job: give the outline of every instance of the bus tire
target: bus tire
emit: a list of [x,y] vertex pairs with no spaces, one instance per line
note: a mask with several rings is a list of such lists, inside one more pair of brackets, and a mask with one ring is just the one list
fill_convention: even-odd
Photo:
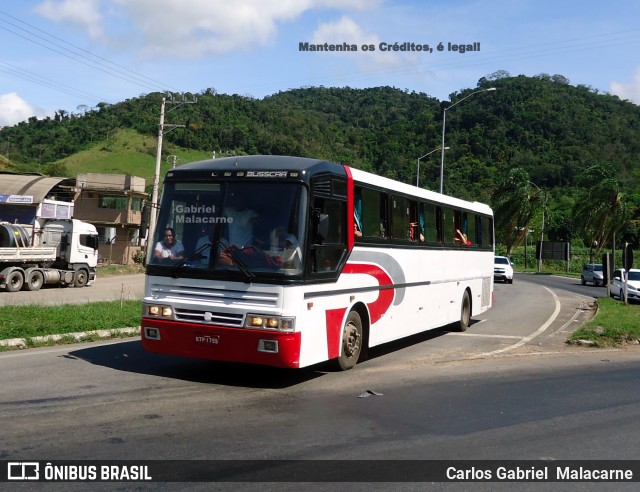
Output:
[[22,271],[17,269],[12,271],[7,275],[5,279],[6,283],[6,292],[15,292],[20,291],[24,283],[24,277]]
[[24,285],[23,283],[22,289],[28,291],[36,291],[40,290],[44,283],[44,277],[43,273],[39,270],[35,269],[29,269],[25,271]]
[[351,311],[348,316],[342,332],[340,355],[337,360],[340,370],[349,370],[355,366],[361,354],[363,345],[363,331],[362,322],[359,314],[355,311]]
[[470,325],[471,317],[471,299],[468,290],[465,290],[463,294],[461,305],[461,310],[460,319],[455,325],[456,331],[463,332],[467,330]]

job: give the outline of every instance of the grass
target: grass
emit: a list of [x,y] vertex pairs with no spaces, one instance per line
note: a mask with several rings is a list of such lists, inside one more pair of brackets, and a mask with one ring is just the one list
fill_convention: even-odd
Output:
[[0,340],[18,338],[28,339],[50,335],[61,335],[73,333],[100,330],[114,330],[126,327],[135,327],[140,325],[141,309],[141,301],[109,301],[75,305],[40,306],[36,305],[5,306],[0,308]]
[[611,298],[601,298],[597,299],[598,311],[593,320],[586,323],[569,337],[569,343],[579,343],[579,340],[586,340],[591,342],[597,347],[619,347],[631,343],[637,344],[640,340],[640,307],[636,304],[627,304]]
[[[97,143],[92,147],[86,150],[78,152],[60,161],[72,173],[92,173],[129,174],[145,178],[148,186],[152,184],[155,168],[157,138],[142,135],[131,129],[119,129],[109,134],[106,140]],[[173,166],[173,159],[169,157],[175,155],[179,165],[193,161],[211,158],[211,153],[184,149],[171,144],[165,140],[160,172],[161,178]]]
[[98,279],[105,277],[121,275],[125,275],[142,274],[145,270],[144,266],[140,264],[126,265],[114,264],[109,265],[101,266],[97,267],[97,273]]

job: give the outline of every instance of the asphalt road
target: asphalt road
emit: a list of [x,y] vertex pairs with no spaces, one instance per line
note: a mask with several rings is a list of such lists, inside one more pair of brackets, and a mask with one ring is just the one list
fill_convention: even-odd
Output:
[[587,297],[594,298],[606,297],[608,293],[606,286],[593,286],[592,284],[582,285],[579,278],[568,277],[559,275],[521,274],[516,274],[516,281],[524,281],[531,282],[554,289],[559,289]]
[[[215,490],[299,490],[303,481],[314,481],[314,460],[329,460],[347,480],[354,476],[347,460],[469,460],[481,467],[483,460],[534,460],[545,463],[560,460],[635,460],[638,454],[640,401],[634,390],[640,374],[640,350],[599,350],[565,345],[566,335],[589,317],[591,297],[526,281],[518,274],[513,285],[496,284],[494,308],[474,321],[466,333],[449,333],[445,328],[373,349],[369,359],[347,372],[332,372],[324,365],[296,371],[202,361],[144,353],[138,339],[41,348],[0,353],[0,459],[9,460],[203,460],[219,467],[223,460],[274,460],[270,465],[240,461],[240,469],[226,470],[226,476],[249,483],[216,483]],[[312,460],[303,474],[289,475],[290,484],[252,484],[274,466],[287,475],[281,460]],[[352,490],[424,490],[424,484],[368,482],[362,477]],[[606,483],[562,484],[562,490],[605,490]],[[211,490],[212,484],[163,484],[167,490]],[[461,484],[475,490],[512,489],[514,484]],[[315,490],[333,490],[335,486],[320,483],[303,487]],[[387,461],[380,462],[380,472],[394,474]],[[68,490],[73,484],[58,484],[48,490]],[[541,490],[528,484],[518,484],[518,490]],[[626,484],[612,484],[618,491]]]
[[93,285],[81,288],[49,286],[44,286],[41,290],[33,292],[27,291],[22,291],[11,293],[0,289],[0,306],[37,304],[41,305],[80,304],[90,302],[118,300],[141,299],[144,293],[144,274],[133,275],[111,276],[97,279]]

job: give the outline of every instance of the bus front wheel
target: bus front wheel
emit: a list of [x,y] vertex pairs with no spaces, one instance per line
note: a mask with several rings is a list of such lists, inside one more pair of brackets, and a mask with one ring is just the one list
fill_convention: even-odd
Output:
[[340,355],[338,359],[338,365],[341,370],[347,370],[353,368],[358,361],[362,350],[363,338],[363,333],[362,322],[359,314],[355,311],[351,311],[348,316],[342,333],[341,348]]

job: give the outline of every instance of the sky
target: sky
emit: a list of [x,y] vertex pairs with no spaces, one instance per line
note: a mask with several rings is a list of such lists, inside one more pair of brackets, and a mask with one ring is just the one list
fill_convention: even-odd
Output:
[[583,85],[640,105],[640,1],[631,0],[371,0],[0,0],[0,127],[14,125],[31,117],[44,118],[59,110],[79,114],[101,103],[112,104],[153,92],[200,93],[210,88],[221,94],[237,94],[259,99],[289,89],[320,86],[361,88],[389,86],[446,100],[458,91],[476,87],[479,79],[503,70],[512,76],[563,75],[571,85]]

